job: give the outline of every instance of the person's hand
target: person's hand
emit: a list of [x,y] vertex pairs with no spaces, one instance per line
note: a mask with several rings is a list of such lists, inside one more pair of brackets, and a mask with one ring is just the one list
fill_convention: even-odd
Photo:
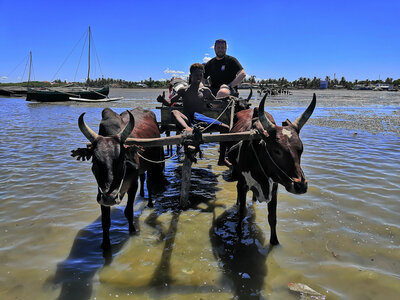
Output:
[[210,86],[212,85],[211,77],[209,75],[206,80],[207,80],[207,85]]
[[163,103],[163,102],[165,98],[165,91],[163,91],[162,95],[159,95],[156,100],[161,103]]

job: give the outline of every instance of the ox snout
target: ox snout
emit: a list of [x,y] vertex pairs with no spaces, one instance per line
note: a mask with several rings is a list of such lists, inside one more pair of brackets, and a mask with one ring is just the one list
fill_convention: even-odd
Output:
[[107,206],[112,206],[117,205],[121,203],[122,199],[121,195],[118,193],[101,193],[100,190],[97,197],[97,201],[100,205]]
[[308,181],[306,180],[298,180],[294,179],[294,181],[289,184],[290,185],[285,186],[286,190],[291,193],[296,194],[303,194],[307,192],[308,185]]

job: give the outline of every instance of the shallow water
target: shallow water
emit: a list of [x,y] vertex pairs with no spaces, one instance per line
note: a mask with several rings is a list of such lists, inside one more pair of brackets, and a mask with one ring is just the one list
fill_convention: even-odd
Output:
[[[400,207],[399,203],[400,135],[399,119],[400,93],[362,91],[293,91],[293,95],[270,98],[266,108],[278,122],[295,119],[309,103],[313,92],[317,93],[317,107],[311,119],[302,130],[301,136],[305,149],[302,158],[303,169],[309,180],[309,191],[303,195],[293,195],[280,188],[278,198],[278,221],[277,232],[281,245],[273,248],[269,246],[269,229],[266,204],[251,202],[251,193],[248,194],[248,212],[241,239],[235,234],[236,214],[236,182],[230,182],[226,168],[217,166],[218,146],[214,144],[202,146],[204,157],[193,169],[191,199],[194,208],[184,211],[175,210],[179,197],[180,165],[176,157],[167,162],[166,173],[170,184],[167,191],[156,196],[154,209],[145,208],[146,198],[136,196],[135,215],[140,234],[130,237],[123,211],[125,202],[112,210],[111,253],[103,253],[100,247],[102,234],[99,207],[96,201],[96,185],[88,162],[79,162],[70,157],[70,150],[84,146],[86,141],[77,126],[77,117],[86,111],[85,120],[92,128],[97,128],[102,108],[109,106],[118,112],[138,106],[153,109],[159,104],[154,100],[161,90],[117,90],[111,91],[112,96],[123,96],[124,100],[105,104],[29,103],[22,99],[0,98],[0,230],[2,237],[0,244],[0,299],[9,299],[289,299],[299,299],[299,295],[287,289],[288,282],[302,282],[325,295],[327,299],[397,299],[400,292]],[[255,93],[253,104],[259,103]]]

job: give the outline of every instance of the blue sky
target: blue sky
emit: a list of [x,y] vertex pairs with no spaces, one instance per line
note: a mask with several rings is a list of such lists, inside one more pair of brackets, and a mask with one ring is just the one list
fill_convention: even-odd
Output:
[[[284,77],[292,81],[301,77],[344,77],[349,80],[400,78],[400,0],[376,1],[291,1],[287,0],[275,1],[207,1],[142,1],[99,0],[95,1],[17,1],[0,0],[0,82],[17,82],[23,74],[27,80],[27,73],[24,69],[29,51],[33,53],[33,79],[50,81],[58,78],[69,81],[82,80],[86,77],[87,55],[83,56],[78,68],[79,59],[83,48],[83,39],[69,57],[69,55],[90,24],[92,31],[96,50],[104,77],[136,81],[151,77],[155,80],[171,78],[171,71],[187,72],[193,62],[202,62],[204,58],[214,56],[212,45],[216,38],[225,38],[228,42],[228,54],[235,56],[240,61],[247,73],[261,79]],[[92,61],[92,77],[101,77],[98,65]],[[63,67],[58,69],[68,57]]]

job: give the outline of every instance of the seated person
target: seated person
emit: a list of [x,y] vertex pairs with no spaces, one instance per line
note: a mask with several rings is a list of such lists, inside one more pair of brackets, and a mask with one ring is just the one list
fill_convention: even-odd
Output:
[[226,41],[222,39],[215,40],[214,49],[216,56],[210,60],[205,65],[205,72],[204,77],[207,79],[212,92],[218,98],[226,97],[230,95],[238,97],[238,92],[237,87],[242,81],[245,78],[246,74],[242,66],[236,58],[226,54],[227,49],[227,45]]
[[158,96],[157,101],[162,103],[165,105],[170,106],[174,103],[182,99],[183,103],[183,113],[178,110],[173,110],[172,113],[176,121],[179,128],[183,130],[191,131],[194,124],[201,122],[205,122],[209,124],[213,123],[222,132],[229,132],[229,126],[219,121],[201,114],[206,108],[206,100],[216,100],[215,96],[211,92],[209,88],[202,86],[201,82],[203,78],[204,70],[204,65],[195,62],[190,68],[191,84],[178,90],[177,94],[170,99],[172,100],[168,100],[163,96]]
[[[210,118],[202,114],[206,108],[206,100],[216,100],[215,96],[214,96],[209,88],[203,86],[201,83],[203,79],[204,67],[202,64],[196,63],[190,66],[190,72],[191,84],[178,90],[177,94],[170,99],[172,100],[168,100],[163,96],[158,96],[157,101],[169,106],[181,99],[183,102],[183,113],[178,110],[172,110],[173,116],[180,130],[188,131],[192,131],[192,126],[197,123],[204,122],[216,127],[221,133],[229,132],[229,126],[226,124],[212,118]],[[226,164],[225,157],[225,151],[220,151],[220,157],[218,163],[220,165]]]

